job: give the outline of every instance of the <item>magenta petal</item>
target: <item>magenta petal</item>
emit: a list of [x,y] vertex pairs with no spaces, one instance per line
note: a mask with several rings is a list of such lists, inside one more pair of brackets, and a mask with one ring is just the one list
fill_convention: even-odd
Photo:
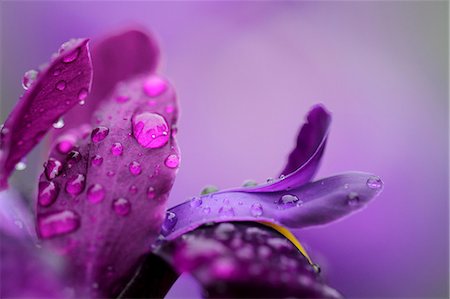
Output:
[[222,223],[218,225],[203,226],[161,246],[156,252],[168,261],[175,268],[178,273],[191,273],[200,283],[204,289],[206,298],[337,298],[342,298],[338,292],[324,284],[322,280],[313,267],[294,245],[279,233],[267,227],[253,223]]
[[[51,181],[59,190],[56,200],[49,204],[37,204],[37,231],[44,245],[52,247],[67,258],[71,264],[72,284],[78,297],[116,297],[136,270],[142,257],[149,251],[150,246],[158,235],[165,215],[166,202],[178,168],[165,164],[168,157],[176,157],[179,164],[179,152],[174,138],[173,131],[178,113],[174,88],[165,80],[166,90],[156,98],[145,96],[144,85],[147,78],[156,75],[148,73],[118,84],[110,96],[99,108],[93,118],[92,130],[89,135],[82,130],[67,132],[74,143],[69,153],[61,153],[57,142],[50,156],[53,162],[45,166],[55,165],[54,161],[58,159],[63,164],[62,169]],[[159,135],[166,137],[151,147],[147,147],[147,140],[157,139]],[[40,182],[47,182],[49,178],[44,170]],[[123,102],[116,99],[126,94],[130,101]],[[156,115],[159,122],[147,121],[145,115],[154,120]],[[167,106],[175,108],[167,112]],[[139,134],[135,130],[135,126],[139,126]]]
[[58,119],[73,107],[79,103],[80,97],[83,98],[90,88],[92,77],[92,68],[87,39],[75,40],[65,48],[37,78],[19,101],[7,119],[1,131],[0,160],[0,189],[7,187],[7,181],[15,166],[23,157],[29,153]]
[[281,174],[281,180],[276,180],[260,185],[254,187],[238,188],[234,188],[235,191],[257,192],[280,191],[291,188],[297,187],[308,182],[313,178],[319,167],[325,148],[331,121],[331,115],[322,105],[315,105],[309,112],[307,116],[307,121],[302,127],[298,135],[296,146],[289,155],[288,162]]
[[[158,65],[160,55],[160,51],[155,39],[151,34],[143,30],[137,29],[129,29],[111,35],[99,40],[93,42],[91,53],[94,72],[92,91],[86,100],[86,104],[73,110],[65,117],[66,121],[66,129],[73,128],[85,123],[90,123],[93,113],[110,94],[118,83],[140,74],[147,73],[153,73]],[[128,101],[129,97],[123,96],[122,101]],[[65,130],[59,130],[58,135]]]
[[338,175],[307,184],[294,189],[275,192],[253,192],[225,191],[198,197],[174,207],[169,210],[163,228],[163,234],[167,239],[172,240],[199,226],[211,222],[248,221],[271,222],[292,229],[325,224],[339,219],[347,215],[360,210],[382,191],[382,182],[378,177],[365,173],[354,172]]

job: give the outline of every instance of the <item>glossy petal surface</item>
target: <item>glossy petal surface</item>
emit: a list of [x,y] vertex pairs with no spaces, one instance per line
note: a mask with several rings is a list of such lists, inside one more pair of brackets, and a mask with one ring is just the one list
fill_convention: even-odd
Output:
[[162,246],[156,252],[163,257],[180,273],[187,272],[192,274],[203,286],[206,298],[285,298],[289,297],[300,298],[342,298],[339,293],[325,284],[305,257],[285,237],[270,229],[254,223],[223,223],[216,225],[204,226],[186,234]]
[[0,188],[6,188],[7,180],[16,165],[23,157],[29,153],[58,119],[73,107],[79,103],[79,93],[87,93],[90,89],[92,78],[92,68],[87,38],[71,42],[65,46],[45,70],[40,73],[35,81],[20,99],[7,119],[1,131],[0,160]]
[[[72,284],[75,288],[76,296],[105,297],[117,296],[138,267],[140,260],[158,235],[165,211],[165,204],[178,168],[167,167],[164,162],[169,155],[179,156],[178,148],[170,130],[177,120],[177,109],[168,114],[165,109],[167,105],[177,107],[174,90],[168,83],[166,91],[149,105],[150,98],[144,94],[143,85],[148,76],[155,76],[149,74],[139,76],[118,85],[109,98],[99,107],[92,120],[92,132],[83,133],[82,129],[68,133],[75,142],[70,152],[65,155],[58,150],[58,142],[49,157],[63,162],[63,171],[51,181],[61,189],[55,202],[48,206],[37,205],[38,232],[45,246],[50,246],[68,258],[72,267]],[[167,125],[167,142],[156,148],[147,148],[141,145],[133,133],[133,116],[143,113],[156,114],[163,118]],[[130,172],[130,165],[142,165],[141,172]],[[126,94],[131,98],[126,102],[117,102],[116,98]],[[152,136],[151,123],[142,133]],[[40,180],[45,183],[48,179],[44,172]],[[122,151],[117,154],[118,143]]]
[[[325,224],[339,219],[363,208],[382,191],[382,182],[378,177],[365,173],[354,172],[334,176],[288,190],[273,192],[259,192],[225,191],[202,196],[196,199],[197,203],[193,205],[191,200],[174,207],[169,210],[174,216],[166,218],[165,226],[170,228],[162,233],[171,240],[199,226],[210,222],[251,221],[269,222],[292,229]],[[379,182],[376,186],[367,183],[374,180]]]

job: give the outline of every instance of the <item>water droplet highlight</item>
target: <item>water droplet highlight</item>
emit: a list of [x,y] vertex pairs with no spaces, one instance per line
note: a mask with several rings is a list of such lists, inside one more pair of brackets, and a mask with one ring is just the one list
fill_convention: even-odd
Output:
[[89,201],[93,203],[97,203],[103,200],[105,196],[105,191],[102,185],[98,184],[94,184],[90,186],[87,191],[87,197]]
[[129,169],[130,173],[136,176],[141,174],[142,172],[141,164],[139,162],[135,161],[134,161],[129,164]]
[[84,190],[85,186],[85,176],[81,174],[78,174],[67,181],[65,189],[67,193],[71,194],[72,195],[77,195],[81,193]]
[[123,147],[121,143],[113,143],[110,150],[113,155],[115,156],[119,156],[123,154]]
[[38,200],[39,205],[45,207],[49,206],[55,202],[59,192],[59,187],[53,182],[45,182],[45,181],[39,183]]
[[379,177],[375,176],[370,176],[372,177],[369,177],[366,183],[367,186],[371,189],[380,189],[382,187],[383,183],[381,179]]
[[295,195],[290,194],[286,194],[281,197],[277,203],[279,209],[283,209],[290,208],[296,206],[301,205],[303,202],[299,200],[299,198]]
[[114,200],[112,205],[113,207],[114,212],[119,216],[125,216],[129,214],[131,210],[131,204],[127,199],[123,198],[119,198]]
[[44,168],[45,166],[45,174],[48,180],[52,180],[53,179],[60,174],[61,171],[63,166],[62,167],[62,163],[60,161],[53,158],[51,158],[45,163]]
[[166,216],[161,229],[161,234],[164,236],[166,236],[172,232],[176,224],[178,219],[175,213],[168,211],[167,213],[166,211]]
[[135,114],[132,118],[133,135],[139,144],[145,148],[159,148],[167,144],[169,137],[169,127],[165,119],[161,115],[153,113],[147,112],[143,112],[141,113]]
[[202,205],[203,201],[202,198],[198,197],[193,197],[190,201],[190,206],[194,208],[196,208]]
[[63,128],[65,124],[63,118],[59,118],[56,122],[52,124],[53,128],[58,129],[59,129]]
[[103,140],[107,137],[109,133],[109,129],[108,128],[103,126],[99,126],[92,131],[91,136],[91,140],[95,143],[97,143]]
[[74,61],[78,58],[80,51],[80,50],[81,49],[77,48],[75,49],[63,57],[63,62],[66,63],[70,63]]
[[166,158],[165,162],[164,162],[167,167],[173,169],[173,168],[177,168],[179,165],[179,159],[177,155],[173,154],[171,154]]
[[38,75],[38,72],[35,70],[30,70],[26,72],[25,71],[22,82],[22,87],[26,90],[28,90],[32,85],[35,81]]
[[252,216],[257,217],[261,216],[263,213],[263,208],[261,204],[259,203],[255,203],[251,205],[250,211]]
[[80,219],[79,215],[75,212],[70,210],[64,210],[48,214],[38,215],[38,226],[39,235],[43,238],[50,238],[74,232],[79,228],[80,224]]
[[92,165],[97,166],[101,166],[103,162],[103,157],[102,157],[99,155],[94,155],[96,156],[92,157],[91,161]]
[[150,200],[154,199],[156,196],[155,188],[151,186],[147,189],[147,198]]

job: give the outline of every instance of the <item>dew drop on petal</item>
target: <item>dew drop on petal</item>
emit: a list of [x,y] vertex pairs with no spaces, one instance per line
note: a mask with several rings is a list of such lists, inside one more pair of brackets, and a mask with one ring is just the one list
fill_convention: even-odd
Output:
[[98,184],[94,184],[90,186],[87,191],[87,197],[89,201],[93,203],[97,203],[103,200],[105,196],[105,190],[102,185]]
[[79,152],[75,150],[71,150],[67,155],[66,159],[67,163],[67,167],[70,168],[74,165],[80,161],[81,161],[82,156],[81,156],[80,152]]
[[154,199],[156,196],[155,188],[151,186],[147,189],[147,198],[150,200]]
[[205,195],[217,192],[219,190],[216,186],[212,185],[208,185],[204,187],[201,192],[201,195]]
[[108,128],[103,126],[99,126],[92,131],[91,136],[91,140],[95,143],[97,143],[103,140],[107,137],[109,133],[109,129]]
[[179,159],[177,155],[173,154],[170,154],[166,159],[164,163],[169,168],[177,168],[179,165]]
[[119,216],[125,216],[129,214],[131,210],[131,204],[127,199],[123,198],[119,198],[114,200],[112,206],[115,213]]
[[138,188],[134,185],[131,185],[129,188],[129,193],[134,195],[135,194],[138,192]]
[[78,47],[71,52],[63,57],[63,62],[66,63],[70,63],[74,61],[78,58],[80,51],[80,50]]
[[60,174],[61,171],[63,166],[62,167],[62,163],[60,161],[53,158],[50,158],[45,164],[45,174],[48,180],[52,180],[53,179]]
[[206,208],[202,208],[204,209],[202,210],[204,214],[210,214],[211,210],[211,208],[209,207],[204,207]]
[[359,203],[360,199],[358,193],[354,192],[350,192],[347,196],[347,204],[350,206],[357,206]]
[[196,208],[202,205],[203,201],[201,197],[193,197],[190,201],[190,205],[191,207]]
[[72,195],[77,195],[81,193],[84,190],[85,186],[85,176],[81,174],[78,174],[67,181],[65,189],[67,193],[71,194]]
[[142,170],[140,162],[134,161],[129,164],[129,169],[130,173],[136,176],[141,174]]
[[88,90],[85,88],[83,88],[79,91],[78,96],[78,100],[83,101],[87,98],[88,94]]
[[144,83],[143,88],[145,93],[150,97],[155,97],[161,95],[167,88],[167,84],[165,80],[155,75],[152,75],[144,81]]
[[318,275],[321,271],[321,268],[318,264],[314,263],[313,265],[312,263],[312,267],[315,273],[316,272]]
[[118,156],[122,155],[123,151],[123,147],[121,143],[113,143],[110,150],[111,152],[114,156]]
[[103,157],[100,156],[100,155],[96,155],[92,157],[91,161],[92,165],[97,166],[101,166],[103,162]]
[[50,238],[69,233],[76,231],[80,225],[80,219],[79,215],[75,212],[70,210],[65,210],[61,211],[55,212],[48,214],[38,215],[38,224],[37,226],[39,234],[42,238]]
[[139,144],[145,148],[159,148],[167,144],[169,137],[169,127],[165,119],[161,115],[153,113],[148,112],[136,113],[132,118],[132,123],[133,135]]
[[261,204],[259,203],[255,203],[251,205],[250,211],[252,216],[257,217],[261,216],[263,213],[263,208]]
[[222,206],[218,211],[219,216],[224,217],[230,217],[235,216],[235,212],[233,208],[233,207],[226,205],[224,206]]
[[178,219],[175,213],[168,211],[167,210],[165,219],[162,225],[161,232],[162,235],[165,236],[172,232],[178,220]]
[[59,191],[59,187],[53,182],[45,182],[45,181],[39,183],[38,200],[39,205],[45,207],[49,206],[54,203],[58,195]]
[[289,194],[285,194],[287,195],[283,195],[277,202],[279,210],[280,209],[284,209],[296,206],[301,205],[303,202],[299,200],[299,198],[295,195]]
[[24,74],[22,82],[22,87],[26,90],[28,90],[32,85],[35,81],[38,75],[38,72],[35,70],[29,70]]
[[56,122],[52,124],[53,128],[58,129],[59,129],[63,128],[65,124],[63,118],[59,118]]
[[62,80],[60,81],[56,84],[56,89],[60,91],[63,91],[66,87],[66,82]]
[[366,183],[369,188],[372,189],[379,189],[381,188],[383,184],[381,179],[379,177],[375,176],[370,176],[372,177],[369,177]]

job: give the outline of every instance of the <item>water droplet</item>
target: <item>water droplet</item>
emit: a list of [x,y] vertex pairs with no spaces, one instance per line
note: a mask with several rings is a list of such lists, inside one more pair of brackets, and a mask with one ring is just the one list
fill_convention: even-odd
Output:
[[355,206],[359,204],[360,199],[358,193],[354,192],[350,192],[347,196],[347,204],[350,206]]
[[46,181],[39,183],[38,200],[39,205],[45,207],[49,206],[54,203],[58,195],[59,191],[59,187],[53,182],[44,182]]
[[140,162],[134,161],[129,164],[129,169],[130,173],[136,176],[141,174],[142,170]]
[[65,124],[63,118],[59,118],[56,122],[51,125],[56,129],[60,129],[63,128]]
[[66,159],[67,163],[67,167],[70,168],[74,165],[80,161],[81,161],[82,156],[81,155],[78,151],[72,150],[67,155]]
[[43,238],[50,238],[69,233],[76,231],[80,225],[80,219],[79,215],[75,212],[70,210],[64,210],[62,211],[55,212],[48,214],[38,215],[38,227],[39,235]]
[[143,87],[145,93],[150,97],[155,97],[161,95],[167,88],[167,82],[163,79],[155,75],[151,76],[145,80]]
[[109,177],[111,177],[115,175],[115,172],[113,171],[109,171],[105,174]]
[[267,183],[271,183],[275,181],[274,180],[273,178],[267,178],[266,181]]
[[383,184],[381,179],[379,177],[375,176],[370,176],[372,177],[369,177],[366,183],[369,188],[372,189],[379,189],[381,188]]
[[115,98],[116,102],[120,103],[124,103],[128,101],[129,99],[129,97],[127,96],[118,96]]
[[110,150],[111,152],[114,156],[118,156],[122,155],[123,151],[123,147],[121,143],[113,143]]
[[120,216],[125,216],[129,214],[131,210],[131,204],[127,199],[123,198],[119,198],[114,200],[112,205],[115,213]]
[[63,91],[66,87],[66,82],[62,80],[60,81],[56,84],[56,89],[60,91]]
[[218,188],[216,186],[212,185],[208,185],[204,187],[201,192],[201,195],[205,195],[217,192],[218,190]]
[[53,76],[59,76],[61,73],[61,69],[57,68],[53,71]]
[[66,63],[70,63],[74,61],[78,58],[80,51],[80,50],[81,49],[77,48],[75,49],[63,57],[63,62]]
[[263,208],[261,204],[259,203],[255,203],[251,205],[250,211],[252,216],[257,217],[261,216],[263,213]]
[[252,187],[257,186],[257,182],[253,180],[245,180],[242,185],[244,187]]
[[138,188],[134,185],[131,185],[129,188],[129,193],[132,194],[136,194],[138,192]]
[[79,91],[78,96],[78,100],[80,101],[80,105],[82,101],[84,105],[84,100],[87,98],[88,94],[88,90],[84,88],[83,88]]
[[165,161],[165,165],[169,168],[177,168],[179,165],[179,159],[177,155],[173,154],[172,154],[168,156]]
[[154,199],[156,196],[155,188],[151,186],[149,188],[148,186],[147,193],[147,198],[150,200]]
[[165,219],[162,225],[161,231],[161,235],[166,236],[172,232],[178,220],[178,219],[175,213],[168,211],[167,210]]
[[133,135],[139,144],[145,148],[159,148],[167,144],[169,137],[169,127],[165,119],[161,115],[153,113],[147,112],[144,112],[136,114],[132,117],[132,123]]
[[77,140],[75,136],[71,134],[67,134],[62,136],[58,139],[58,142],[56,146],[57,149],[60,153],[65,154],[72,150],[75,145],[76,141]]
[[206,208],[202,208],[204,209],[202,210],[204,214],[210,214],[211,210],[211,208],[209,207],[204,207]]
[[26,90],[28,90],[32,85],[35,81],[38,75],[38,72],[35,70],[30,70],[26,72],[25,71],[22,82],[22,87]]
[[316,272],[318,275],[321,271],[321,267],[317,264],[315,263],[311,265],[315,273]]
[[85,176],[81,174],[78,174],[67,181],[65,189],[67,193],[71,194],[72,195],[77,195],[81,193],[84,190],[85,186]]
[[48,180],[52,180],[53,179],[60,174],[60,173],[62,169],[62,164],[60,161],[53,158],[51,158],[45,163],[44,168],[45,166],[45,174]]
[[235,212],[233,208],[233,207],[226,205],[224,206],[222,206],[218,211],[219,216],[224,217],[230,217],[235,216]]
[[23,161],[18,162],[15,166],[15,169],[19,171],[25,170],[27,166],[25,162]]
[[91,136],[91,140],[95,143],[97,143],[103,140],[107,137],[109,133],[109,129],[108,128],[103,126],[99,126],[92,131]]
[[296,195],[288,194],[286,195],[284,195],[278,200],[277,205],[278,203],[278,208],[283,209],[290,208],[296,206],[301,205],[303,202],[299,200],[299,199]]
[[94,155],[96,156],[92,157],[91,161],[92,165],[97,166],[98,166],[102,165],[103,161],[103,157],[102,157],[99,155]]
[[190,201],[190,206],[194,208],[196,208],[202,205],[203,201],[202,202],[202,198],[198,197],[193,197]]
[[87,191],[87,197],[89,201],[93,203],[97,203],[103,200],[105,196],[105,191],[102,185],[98,184],[94,184],[90,186]]

